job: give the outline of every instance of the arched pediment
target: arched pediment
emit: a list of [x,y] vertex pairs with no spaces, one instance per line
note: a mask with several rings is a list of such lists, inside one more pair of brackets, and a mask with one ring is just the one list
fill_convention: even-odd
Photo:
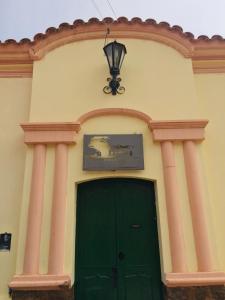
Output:
[[92,118],[100,117],[100,116],[119,115],[133,117],[134,117],[141,120],[145,122],[149,125],[151,120],[152,120],[150,116],[140,111],[134,110],[135,109],[121,108],[102,108],[104,109],[99,109],[93,110],[83,114],[84,115],[80,116],[76,122],[77,123],[81,125],[88,120]]
[[86,23],[81,20],[77,20],[71,25],[64,23],[60,25],[58,29],[52,28],[47,29],[46,34],[39,34],[34,37],[35,43],[30,49],[30,55],[33,60],[39,60],[47,53],[52,50],[66,44],[78,41],[96,39],[104,39],[106,35],[107,29],[109,29],[108,39],[119,38],[127,38],[149,40],[155,41],[164,44],[177,50],[182,55],[185,57],[192,57],[193,47],[191,40],[193,39],[193,35],[189,33],[183,33],[182,28],[178,26],[170,27],[169,23],[163,22],[157,24],[154,20],[150,19],[143,21],[138,18],[134,18],[130,21],[123,17],[115,21],[109,18],[104,19],[102,22],[97,19],[91,19]]
[[[35,35],[33,41],[25,38],[18,42],[12,39],[7,40],[0,44],[0,73],[5,74],[11,73],[26,76],[32,74],[32,67],[33,61],[42,59],[47,53],[66,44],[84,40],[99,39],[104,39],[108,28],[110,32],[108,38],[112,39],[117,38],[123,38],[147,40],[155,41],[171,47],[180,53],[183,57],[192,59],[193,68],[195,73],[214,72],[225,72],[225,39],[218,35],[214,35],[211,39],[204,35],[194,38],[193,34],[189,32],[184,32],[180,26],[171,26],[165,22],[158,23],[152,19],[148,19],[143,21],[139,18],[134,18],[130,20],[124,17],[121,17],[116,20],[110,18],[106,18],[100,21],[96,18],[92,18],[87,23],[82,20],[77,20],[71,25],[67,23],[63,23],[57,28],[51,27],[47,29],[45,33],[39,33]],[[10,72],[7,67],[8,65],[15,70]]]

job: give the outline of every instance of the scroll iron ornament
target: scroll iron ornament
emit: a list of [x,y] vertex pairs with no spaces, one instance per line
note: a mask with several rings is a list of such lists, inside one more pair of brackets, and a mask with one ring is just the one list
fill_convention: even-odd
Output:
[[114,95],[119,94],[123,94],[125,92],[125,88],[122,86],[120,86],[120,84],[121,78],[117,78],[116,80],[109,77],[110,78],[107,78],[108,83],[109,81],[109,85],[104,87],[103,89],[104,93],[108,94],[112,93]]

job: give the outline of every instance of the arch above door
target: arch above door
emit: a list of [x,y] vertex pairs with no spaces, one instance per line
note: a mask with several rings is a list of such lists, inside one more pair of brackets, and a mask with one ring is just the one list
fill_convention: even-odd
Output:
[[80,130],[85,122],[93,118],[104,116],[111,116],[116,115],[132,117],[144,121],[152,132],[154,141],[173,140],[179,141],[188,140],[204,140],[204,129],[209,121],[204,119],[182,120],[154,120],[148,115],[140,111],[128,108],[102,108],[89,111],[80,116],[75,122],[36,122],[22,123],[21,126],[25,133],[24,140],[25,144],[34,144],[39,143],[54,144],[62,142],[68,144],[75,143],[76,135]]

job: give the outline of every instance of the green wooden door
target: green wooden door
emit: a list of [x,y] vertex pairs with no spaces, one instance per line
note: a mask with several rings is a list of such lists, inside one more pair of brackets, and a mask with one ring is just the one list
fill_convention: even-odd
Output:
[[155,209],[154,188],[153,183],[144,180],[128,179],[116,179],[112,179],[96,180],[78,185],[77,217],[76,256],[76,283],[75,288],[76,300],[157,300],[161,299],[161,287],[159,253],[157,234],[156,213]]

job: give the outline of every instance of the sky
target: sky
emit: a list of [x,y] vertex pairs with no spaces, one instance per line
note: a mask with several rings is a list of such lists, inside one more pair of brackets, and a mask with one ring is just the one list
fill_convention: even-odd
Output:
[[75,19],[82,19],[86,21],[93,16],[101,19],[107,16],[115,18],[121,16],[126,16],[129,20],[133,17],[139,17],[144,20],[148,18],[154,19],[158,22],[165,21],[173,25],[178,25],[182,27],[184,31],[192,32],[196,37],[203,34],[207,35],[210,37],[216,33],[225,37],[225,0],[41,0],[37,1],[31,0],[0,0],[0,42],[12,38],[18,41],[25,37],[32,39],[35,34],[40,32],[44,33],[47,28],[52,26],[57,27],[60,23],[67,22],[72,24]]

